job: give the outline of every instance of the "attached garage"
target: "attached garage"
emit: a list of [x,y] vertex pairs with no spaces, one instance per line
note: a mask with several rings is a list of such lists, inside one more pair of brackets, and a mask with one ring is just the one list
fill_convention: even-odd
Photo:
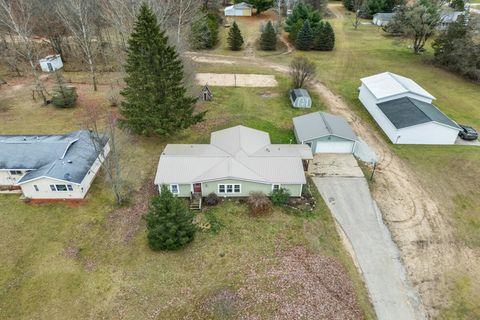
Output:
[[316,112],[293,118],[294,128],[294,132],[298,143],[309,145],[314,153],[353,153],[358,139],[357,137],[345,119],[325,112]]
[[252,7],[250,4],[243,2],[229,6],[224,9],[224,15],[227,16],[252,16]]
[[365,107],[384,132],[394,144],[437,144],[441,145],[454,144],[458,135],[460,128],[457,124],[432,104],[433,96],[412,80],[389,72],[384,73],[361,79],[362,83],[359,98]]

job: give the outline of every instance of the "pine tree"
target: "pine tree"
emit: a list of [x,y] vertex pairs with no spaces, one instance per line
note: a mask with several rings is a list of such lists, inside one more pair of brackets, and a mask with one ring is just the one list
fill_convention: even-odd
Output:
[[229,48],[233,51],[239,51],[241,48],[244,42],[241,32],[236,22],[234,21],[232,26],[229,31],[228,38],[228,42]]
[[60,71],[55,72],[56,79],[56,83],[51,101],[54,106],[62,108],[66,108],[73,107],[78,97],[75,87],[67,85]]
[[325,40],[325,51],[332,51],[334,47],[335,41],[335,35],[333,29],[328,21],[327,21],[324,26]]
[[201,49],[212,48],[213,42],[212,35],[206,17],[195,22],[191,25],[189,34],[188,35],[189,44],[192,49]]
[[154,250],[174,250],[179,249],[193,240],[196,230],[193,220],[194,216],[188,209],[185,203],[171,193],[167,186],[162,185],[160,195],[154,197],[151,202],[149,211],[146,217],[147,230],[148,232],[147,237],[150,248]]
[[160,135],[168,135],[190,126],[202,120],[205,113],[194,114],[194,104],[196,99],[189,97],[183,84],[184,73],[182,63],[174,47],[168,45],[168,40],[164,31],[160,30],[156,17],[150,8],[144,3],[141,7],[132,33],[128,42],[129,46],[127,60],[125,68],[127,74],[125,78],[126,88],[120,93],[124,98],[120,110],[123,117],[120,121],[120,126],[131,129],[134,133],[148,135],[154,133]]
[[262,50],[270,51],[275,50],[276,50],[277,40],[277,36],[275,30],[271,21],[268,21],[268,22],[263,31],[261,35],[260,42],[260,46]]
[[312,46],[313,50],[322,50],[322,47],[326,41],[325,37],[325,33],[324,28],[325,30],[325,24],[324,22],[320,22],[316,29],[314,31],[314,35],[313,44]]
[[313,32],[310,26],[310,24],[308,20],[306,20],[303,25],[298,34],[296,41],[296,48],[299,50],[307,51],[311,49],[313,40]]

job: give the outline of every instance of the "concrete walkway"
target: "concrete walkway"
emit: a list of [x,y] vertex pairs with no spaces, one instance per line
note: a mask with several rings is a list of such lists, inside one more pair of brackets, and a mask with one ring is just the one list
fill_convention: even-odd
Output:
[[356,262],[362,273],[378,318],[380,320],[418,320],[426,318],[422,305],[413,289],[409,283],[398,249],[392,239],[389,231],[383,222],[380,211],[372,199],[365,177],[345,177],[333,176],[313,177],[314,182],[349,242]]

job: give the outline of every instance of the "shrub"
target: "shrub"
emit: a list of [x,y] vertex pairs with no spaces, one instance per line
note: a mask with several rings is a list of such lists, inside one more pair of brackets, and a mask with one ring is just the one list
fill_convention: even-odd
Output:
[[272,204],[270,200],[264,193],[260,192],[252,192],[249,196],[247,200],[247,203],[250,209],[251,214],[255,216],[258,216],[266,214],[270,212],[272,208]]
[[154,197],[151,202],[149,211],[146,217],[147,227],[148,232],[147,237],[150,248],[154,250],[175,250],[184,246],[193,240],[196,230],[193,220],[194,216],[188,209],[184,201],[174,196],[164,184],[161,188],[161,194]]
[[78,97],[75,87],[67,85],[63,77],[59,71],[55,72],[56,79],[56,83],[51,101],[54,106],[62,108],[66,108],[73,107]]
[[271,201],[273,204],[278,206],[282,206],[287,204],[289,200],[291,195],[288,189],[284,188],[280,188],[278,189],[273,191],[270,195]]
[[204,203],[209,206],[213,206],[217,205],[220,201],[219,197],[214,193],[213,192],[209,194],[205,197]]
[[205,218],[209,225],[209,226],[208,230],[213,233],[218,233],[223,226],[223,225],[218,218],[214,212],[215,211],[209,210],[204,213]]

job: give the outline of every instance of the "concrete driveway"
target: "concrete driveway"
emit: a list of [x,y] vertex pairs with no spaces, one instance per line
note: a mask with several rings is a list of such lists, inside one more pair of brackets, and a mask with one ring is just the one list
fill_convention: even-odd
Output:
[[[397,247],[393,241],[389,231],[383,222],[380,211],[372,199],[366,179],[362,176],[351,176],[348,168],[342,168],[337,172],[348,172],[347,176],[336,174],[332,172],[328,175],[313,177],[313,181],[329,207],[337,222],[350,244],[356,262],[362,273],[378,318],[382,320],[388,319],[399,320],[425,319],[425,313],[416,293],[410,284]],[[320,173],[328,170],[317,168]],[[347,165],[352,161],[341,161]]]

